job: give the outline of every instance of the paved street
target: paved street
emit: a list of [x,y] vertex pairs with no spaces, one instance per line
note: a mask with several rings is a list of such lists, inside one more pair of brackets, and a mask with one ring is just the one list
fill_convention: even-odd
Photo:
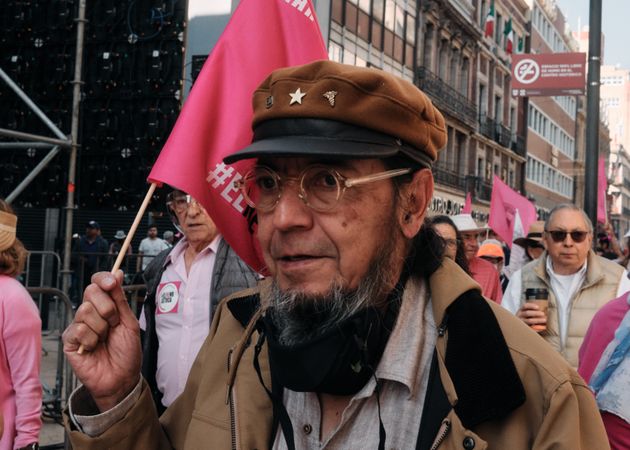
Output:
[[[42,357],[41,378],[46,390],[50,389],[54,389],[56,380],[59,335],[56,331],[42,337],[42,346],[44,350]],[[63,443],[64,439],[63,427],[51,418],[49,418],[44,414],[42,429],[40,435],[40,446],[51,446],[57,444]],[[65,378],[64,381],[64,387],[61,392],[65,393]],[[43,398],[47,397],[46,391]],[[50,448],[58,448],[56,447],[47,447]]]

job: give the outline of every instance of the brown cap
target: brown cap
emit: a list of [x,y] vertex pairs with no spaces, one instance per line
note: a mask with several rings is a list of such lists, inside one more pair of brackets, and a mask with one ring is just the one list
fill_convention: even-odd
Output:
[[254,92],[253,101],[254,116],[252,125],[254,132],[253,144],[225,158],[225,163],[232,163],[242,159],[271,156],[323,155],[356,158],[385,158],[401,153],[428,167],[437,157],[437,152],[445,146],[447,137],[444,118],[424,93],[411,83],[382,70],[352,66],[329,61],[318,61],[304,65],[275,70]]
[[522,247],[526,247],[530,245],[534,245],[538,244],[542,241],[542,237],[544,230],[544,221],[536,221],[531,224],[528,233],[526,237],[517,238],[513,242]]

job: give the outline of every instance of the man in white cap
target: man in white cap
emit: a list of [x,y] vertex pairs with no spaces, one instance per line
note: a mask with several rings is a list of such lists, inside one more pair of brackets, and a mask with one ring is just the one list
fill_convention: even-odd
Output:
[[465,252],[468,262],[471,275],[482,288],[482,293],[485,297],[494,301],[500,304],[502,299],[502,293],[501,284],[498,272],[492,264],[477,256],[479,248],[479,235],[485,228],[479,227],[470,214],[459,214],[451,217],[462,237]]

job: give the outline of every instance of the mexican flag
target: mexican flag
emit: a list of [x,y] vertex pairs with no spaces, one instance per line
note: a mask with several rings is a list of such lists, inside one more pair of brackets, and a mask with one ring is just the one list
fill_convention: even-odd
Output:
[[492,0],[490,6],[490,8],[486,17],[485,24],[485,32],[484,36],[487,37],[492,37],[494,33],[495,15],[495,5],[494,0]]
[[505,49],[507,53],[511,55],[513,52],[514,35],[512,25],[512,19],[510,18],[506,23],[504,31],[504,35],[506,36],[506,40]]

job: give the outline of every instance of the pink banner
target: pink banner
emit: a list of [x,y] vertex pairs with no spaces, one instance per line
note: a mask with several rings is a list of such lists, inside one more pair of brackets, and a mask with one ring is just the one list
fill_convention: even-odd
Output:
[[495,175],[493,181],[489,219],[488,224],[505,242],[511,249],[517,212],[520,219],[523,230],[529,230],[530,224],[536,221],[537,217],[535,206],[525,197],[516,192]]
[[464,206],[461,212],[463,214],[471,214],[472,210],[472,203],[471,194],[469,191],[466,195],[465,202]]
[[169,184],[188,193],[204,205],[226,240],[246,263],[259,272],[265,272],[264,264],[255,240],[256,212],[248,207],[239,192],[233,188],[233,182],[241,177],[252,165],[254,161],[242,161],[229,166],[222,163],[223,157],[248,145],[252,139],[251,120],[253,115],[251,98],[254,90],[269,73],[280,67],[303,64],[319,59],[327,59],[327,51],[310,0],[291,2],[284,0],[242,0],[202,69],[172,131],[149,176],[149,181]]

